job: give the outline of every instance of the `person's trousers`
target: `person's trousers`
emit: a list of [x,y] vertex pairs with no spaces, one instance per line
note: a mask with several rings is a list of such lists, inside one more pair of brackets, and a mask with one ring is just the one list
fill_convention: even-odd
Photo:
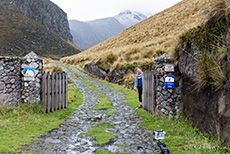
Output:
[[143,92],[142,87],[137,87],[138,89],[139,102],[142,102],[142,90]]

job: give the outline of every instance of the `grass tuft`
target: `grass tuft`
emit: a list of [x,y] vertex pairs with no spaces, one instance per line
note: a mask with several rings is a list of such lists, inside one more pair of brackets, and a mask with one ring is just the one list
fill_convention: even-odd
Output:
[[102,145],[108,143],[111,139],[115,138],[115,135],[111,132],[107,132],[105,131],[107,127],[108,128],[113,128],[114,126],[109,124],[103,123],[101,123],[94,127],[89,129],[89,132],[86,134],[89,136],[91,136],[95,138],[96,140],[97,141],[92,144],[96,145],[94,144],[98,145]]
[[114,107],[112,103],[108,97],[104,98],[101,98],[99,101],[99,102],[95,107],[96,110],[99,110],[104,109],[108,111],[112,110],[113,108],[114,110]]
[[103,148],[98,148],[100,149],[97,149],[95,154],[110,154],[112,153],[108,151]]
[[199,66],[199,72],[195,80],[195,87],[197,91],[201,91],[200,90],[210,86],[212,89],[212,90],[216,91],[223,90],[226,84],[227,80],[228,69],[227,68],[227,48],[225,47],[219,47],[216,52],[212,51],[213,52],[209,53],[202,54],[201,58],[198,62]]

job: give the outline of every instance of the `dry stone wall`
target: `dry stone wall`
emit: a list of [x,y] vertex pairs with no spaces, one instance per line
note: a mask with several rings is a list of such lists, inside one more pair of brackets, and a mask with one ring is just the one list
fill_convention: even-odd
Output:
[[6,103],[10,105],[15,105],[20,102],[21,94],[21,82],[20,75],[21,59],[17,58],[1,57],[0,58],[0,103]]
[[[164,70],[165,63],[166,64],[172,64],[172,61],[170,60],[170,56],[168,56],[164,54],[165,55],[163,55],[155,60],[155,76],[156,84],[155,89],[156,101],[156,105],[157,111],[161,112],[162,113],[171,117],[178,117],[181,110],[181,106],[182,106],[181,102],[182,98],[181,97],[182,83],[182,79],[177,68],[175,68],[175,72],[167,73]],[[175,83],[174,81],[175,87],[175,89],[166,89],[165,86],[165,75],[174,75]]]
[[[18,104],[23,102],[28,103],[40,103],[41,99],[41,79],[43,66],[42,61],[36,54],[32,52],[23,58],[13,57],[15,58],[7,57],[0,57],[0,103],[3,103],[9,105],[18,105]],[[34,68],[34,74],[35,72],[34,80],[32,81],[24,81],[24,77],[25,69],[26,67],[33,68]]]

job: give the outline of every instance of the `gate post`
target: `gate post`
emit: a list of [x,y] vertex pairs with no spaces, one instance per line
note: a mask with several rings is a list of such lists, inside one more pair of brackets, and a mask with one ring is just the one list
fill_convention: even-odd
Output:
[[29,53],[29,54],[22,58],[21,71],[21,78],[22,84],[21,82],[22,91],[22,95],[21,97],[23,102],[32,104],[37,103],[35,104],[40,104],[41,102],[41,91],[42,87],[41,84],[42,77],[43,63],[42,59],[39,57],[33,52]]
[[158,57],[155,61],[155,69],[156,79],[155,77],[156,83],[156,107],[159,112],[170,117],[173,117],[178,118],[180,110],[181,102],[182,79],[177,68],[173,65],[173,62],[170,56],[171,55],[165,55],[165,54],[160,57]]

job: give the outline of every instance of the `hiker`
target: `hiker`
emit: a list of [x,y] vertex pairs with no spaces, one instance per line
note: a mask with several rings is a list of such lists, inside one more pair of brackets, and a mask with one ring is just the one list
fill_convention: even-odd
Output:
[[135,85],[134,90],[138,89],[138,93],[140,105],[139,108],[142,108],[142,81],[143,73],[141,69],[139,67],[137,70],[137,73],[135,81]]

